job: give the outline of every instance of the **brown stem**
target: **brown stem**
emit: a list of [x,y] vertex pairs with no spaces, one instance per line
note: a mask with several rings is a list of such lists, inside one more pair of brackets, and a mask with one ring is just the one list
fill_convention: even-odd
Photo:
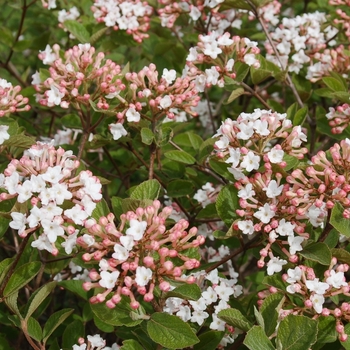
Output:
[[156,152],[157,150],[155,145],[153,143],[150,147],[150,157],[149,174],[149,180],[153,179],[154,175],[154,165],[156,156]]
[[[261,25],[270,44],[282,69],[286,69],[286,80],[289,86],[290,87],[295,98],[301,109],[305,106],[304,105],[290,76],[287,70],[287,67],[285,68],[283,66],[281,58],[277,49],[267,28],[264,21],[258,13],[258,12],[255,6],[252,2],[251,0],[247,0],[247,2],[251,7],[253,12]],[[307,119],[310,124],[311,121],[309,115],[307,115]]]
[[22,329],[23,333],[25,336],[28,342],[32,347],[35,350],[43,350],[46,349],[41,346],[40,347],[36,345],[25,329]]
[[265,109],[266,107],[269,111],[271,108],[259,94],[253,89],[248,85],[243,82],[241,82],[240,85],[251,94],[261,102],[264,105]]
[[30,237],[33,232],[31,232],[25,237],[21,243],[17,253],[15,257],[14,261],[9,269],[9,270],[6,275],[0,288],[0,302],[4,301],[3,300],[3,293],[5,288],[9,281],[23,253],[27,243]]

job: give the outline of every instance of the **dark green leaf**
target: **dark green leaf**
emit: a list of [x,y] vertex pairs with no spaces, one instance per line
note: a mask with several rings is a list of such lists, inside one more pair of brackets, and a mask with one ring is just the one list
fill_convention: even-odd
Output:
[[56,312],[51,315],[45,324],[43,331],[43,343],[46,343],[47,340],[57,327],[65,321],[74,311],[74,309],[63,309],[61,310]]
[[[38,321],[32,317],[29,317],[27,320],[27,328],[29,336],[37,341],[41,341],[42,337],[42,330],[40,325]],[[25,322],[24,320],[23,322]]]
[[240,96],[244,94],[245,94],[245,92],[244,88],[240,87],[232,91],[230,95],[225,103],[225,104],[229,104],[230,103],[236,99]]
[[222,188],[217,198],[216,203],[216,208],[218,213],[220,217],[225,223],[229,228],[237,216],[236,211],[239,207],[238,202],[238,191],[233,185],[229,184]]
[[27,311],[24,317],[27,320],[46,298],[56,286],[57,282],[53,281],[49,282],[41,287],[41,288],[37,290],[29,302]]
[[153,179],[145,181],[133,189],[133,190],[130,196],[133,199],[144,200],[148,199],[150,200],[154,200],[158,198],[161,189],[161,185],[160,184],[157,180]]
[[277,340],[276,338],[277,349],[290,350],[296,350],[307,349],[311,348],[311,345],[315,343],[317,338],[317,321],[305,316],[287,315],[280,323],[277,333]]
[[3,295],[6,297],[13,293],[17,291],[24,286],[29,282],[36,276],[39,271],[41,267],[41,263],[37,261],[33,262],[31,262],[23,265],[16,269],[10,278],[4,290],[4,291]]
[[332,255],[331,257],[331,252],[327,245],[326,244],[321,242],[316,242],[318,243],[313,243],[309,244],[303,248],[303,249],[299,254],[306,258],[319,263],[320,264],[325,265],[329,265],[331,261]]
[[110,212],[110,210],[106,201],[102,198],[97,204],[94,210],[93,211],[91,216],[98,222],[99,219],[104,216],[104,217],[108,215]]
[[275,348],[270,340],[265,333],[261,326],[255,326],[249,330],[244,340],[244,344],[251,350],[275,350]]
[[194,192],[194,187],[193,182],[185,180],[175,180],[170,182],[169,183],[167,187],[167,194],[169,197],[176,198],[188,195]]
[[338,262],[345,263],[350,265],[350,253],[344,249],[340,248],[333,248],[331,251],[333,257],[337,258]]
[[265,298],[263,303],[260,309],[260,312],[264,319],[264,326],[265,324],[264,330],[265,330],[267,337],[271,335],[275,332],[279,315],[279,311],[278,306],[282,304],[285,299],[284,295],[279,293],[273,293],[275,294],[271,294]]
[[198,337],[200,341],[199,343],[194,345],[193,350],[215,350],[219,344],[224,335],[224,332],[223,332],[211,330],[201,334]]
[[151,319],[147,323],[147,330],[150,337],[153,341],[161,345],[170,349],[179,349],[191,346],[199,342],[199,340],[189,325],[176,316],[171,315],[164,313],[157,312],[152,314]]
[[78,344],[78,340],[81,336],[83,339],[85,336],[85,330],[84,325],[81,320],[75,320],[69,324],[63,332],[62,345],[63,348],[72,349],[73,345]]
[[123,344],[120,348],[120,350],[144,350],[144,348],[135,340],[133,339],[123,340]]
[[82,288],[83,281],[79,280],[64,280],[64,281],[57,282],[59,286],[64,288],[72,292],[85,300],[88,300],[88,293]]
[[154,135],[152,131],[148,128],[142,128],[141,131],[141,137],[142,143],[146,144],[147,145],[151,145],[154,139]]
[[177,150],[174,150],[166,152],[165,151],[164,156],[167,158],[174,161],[190,165],[195,164],[196,161],[195,158],[188,153],[184,151]]
[[344,208],[342,206],[339,202],[336,202],[334,207],[333,207],[330,219],[330,224],[340,233],[346,236],[346,237],[350,237],[350,220],[343,217]]
[[64,20],[64,25],[67,30],[77,38],[77,40],[84,44],[89,43],[90,39],[90,35],[86,28],[80,22],[73,20],[66,20],[65,22]]
[[245,316],[238,310],[233,308],[229,308],[221,311],[218,313],[218,317],[230,325],[234,327],[236,327],[242,330],[247,332],[252,326],[251,322],[247,320]]
[[197,284],[185,284],[178,287],[177,287],[173,290],[166,293],[166,298],[171,297],[176,297],[181,298],[187,300],[197,300],[199,299],[201,295],[201,291]]

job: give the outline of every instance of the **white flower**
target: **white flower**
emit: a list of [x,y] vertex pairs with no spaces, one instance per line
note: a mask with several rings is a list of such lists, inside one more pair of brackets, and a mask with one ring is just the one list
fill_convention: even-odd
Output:
[[56,242],[57,238],[57,236],[64,236],[65,232],[61,224],[62,221],[58,216],[57,219],[55,217],[52,221],[48,219],[44,218],[41,220],[41,224],[43,228],[44,233],[47,235],[48,240],[52,243]]
[[312,302],[314,310],[318,313],[321,313],[323,308],[323,304],[325,301],[324,295],[314,294],[310,296],[310,299]]
[[129,251],[131,251],[135,243],[133,237],[128,235],[124,235],[126,236],[121,236],[120,239],[121,244]]
[[283,265],[287,264],[287,261],[282,259],[280,259],[277,257],[273,257],[267,264],[267,273],[269,276],[273,275],[273,274],[281,271]]
[[114,140],[117,140],[123,136],[126,136],[127,134],[127,132],[121,123],[114,123],[116,124],[111,123],[113,124],[109,124],[109,128]]
[[129,108],[126,113],[127,121],[130,122],[136,122],[136,123],[140,121],[140,113],[135,110],[137,109],[133,108]]
[[191,321],[191,322],[195,322],[199,324],[197,325],[202,325],[204,323],[205,319],[209,317],[209,314],[207,312],[198,310],[193,311]]
[[288,269],[287,273],[288,275],[288,279],[286,281],[289,283],[294,283],[301,280],[302,272],[302,270],[298,266],[294,269]]
[[228,302],[229,300],[230,295],[234,294],[233,293],[232,287],[227,286],[224,282],[221,282],[220,285],[216,286],[214,289],[220,299],[225,301]]
[[256,155],[251,151],[249,151],[247,155],[244,156],[242,161],[240,165],[240,167],[246,170],[246,171],[251,172],[252,170],[256,170],[259,168],[260,162],[260,156]]
[[172,102],[171,97],[169,95],[165,95],[164,97],[160,99],[159,106],[160,104],[161,109],[165,109],[171,106]]
[[260,120],[256,120],[253,126],[257,134],[261,135],[262,136],[266,136],[270,134],[270,132],[268,128],[268,122],[266,120],[262,121]]
[[279,196],[282,192],[283,188],[283,185],[278,186],[276,180],[271,180],[268,185],[269,186],[262,189],[265,191],[266,191],[266,196],[269,198],[275,198]]
[[38,238],[38,239],[32,242],[31,245],[31,246],[40,250],[48,250],[46,251],[51,252],[53,251],[53,247],[48,238],[45,234],[41,234]]
[[305,238],[301,236],[297,236],[289,235],[288,238],[288,242],[290,246],[289,250],[290,254],[294,255],[297,251],[301,251],[303,250],[303,246],[302,248],[301,244],[305,239]]
[[93,336],[89,335],[87,337],[88,341],[90,342],[92,347],[98,347],[105,346],[105,340],[103,340],[99,334],[97,334]]
[[136,274],[135,281],[138,286],[146,286],[148,283],[152,278],[152,270],[143,266],[138,266],[136,270]]
[[344,274],[344,272],[335,272],[334,270],[330,270],[330,275],[326,280],[327,283],[337,289],[342,287],[343,286],[347,286],[348,284],[346,281]]
[[[73,250],[73,249],[76,245],[77,236],[79,232],[80,231],[76,230],[75,231],[73,234],[69,235],[65,242],[63,242],[62,241],[61,246],[65,248],[66,255],[67,254],[71,254]],[[82,271],[81,270],[82,269],[79,265],[78,267],[81,269],[79,270],[77,268],[76,272]],[[71,267],[72,273],[75,273],[72,268]],[[71,262],[69,266],[71,266]]]
[[214,41],[215,42],[205,43],[203,52],[204,54],[209,56],[213,59],[216,59],[218,55],[218,54],[222,53],[222,50],[218,47],[216,42]]
[[207,84],[216,85],[218,81],[219,76],[219,72],[217,70],[213,65],[210,69],[206,69],[205,71],[206,77],[206,82]]
[[259,208],[258,212],[256,212],[252,215],[255,217],[261,221],[261,222],[266,224],[270,222],[271,218],[275,216],[275,212],[272,210],[271,209],[269,204],[265,202],[264,206]]
[[16,212],[12,212],[11,215],[12,219],[13,219],[9,224],[10,227],[14,229],[18,230],[19,235],[20,235],[25,231],[26,217],[24,214]]
[[207,305],[209,305],[216,302],[217,300],[217,294],[211,286],[209,286],[206,291],[205,290],[202,294],[202,298],[203,297]]
[[267,153],[268,159],[269,157],[270,162],[276,164],[282,162],[284,154],[284,151],[279,149],[276,149],[275,147],[271,149],[270,152]]
[[188,322],[191,318],[191,309],[186,305],[181,305],[179,306],[179,310],[176,314],[176,316],[177,316],[185,322]]
[[229,72],[231,72],[233,68],[235,61],[234,63],[234,59],[230,58],[232,59],[229,59],[225,67],[225,69]]
[[281,219],[279,222],[278,227],[274,230],[281,236],[286,236],[293,235],[295,225],[288,222],[284,219]]
[[54,105],[60,105],[63,97],[65,96],[65,93],[60,91],[56,86],[52,84],[49,91],[47,91],[48,102],[48,106],[52,107]]
[[198,51],[197,53],[196,47],[192,47],[194,48],[190,48],[189,52],[190,52],[186,59],[186,61],[190,61],[188,62],[194,61],[196,60],[198,56]]
[[250,235],[254,233],[254,224],[252,220],[242,220],[237,222],[238,227],[242,232],[244,234]]
[[111,272],[105,271],[101,271],[103,272],[100,272],[101,279],[99,282],[100,286],[105,288],[109,289],[114,287],[116,283],[120,273],[119,271],[114,271],[110,273]]
[[0,144],[1,146],[4,142],[4,141],[9,139],[10,138],[10,134],[6,131],[10,128],[9,127],[8,125],[0,125]]
[[212,316],[213,319],[210,325],[209,326],[210,329],[221,331],[225,331],[225,325],[226,323],[218,318],[216,314],[214,313]]
[[117,244],[114,245],[114,251],[115,251],[112,255],[113,258],[117,260],[122,262],[127,260],[129,256],[129,251],[124,247],[117,243]]
[[85,244],[89,247],[93,246],[95,242],[95,241],[94,237],[88,234],[84,234],[82,237],[83,240]]
[[306,280],[306,283],[305,281],[306,286],[311,292],[315,292],[316,294],[323,295],[329,288],[330,287],[328,283],[323,282],[319,282],[319,280],[320,279],[316,278],[313,280]]
[[84,211],[80,204],[77,204],[72,208],[64,211],[64,215],[73,220],[74,223],[79,225],[83,225],[85,220],[88,218],[88,215],[85,210]]
[[238,192],[238,197],[243,199],[247,199],[252,198],[255,194],[255,190],[254,192],[253,185],[250,183],[247,184],[247,185]]
[[139,240],[142,238],[147,227],[147,222],[145,221],[141,221],[141,222],[135,219],[131,219],[130,222],[130,227],[126,230],[126,234],[132,236],[134,240],[138,241]]
[[176,71],[174,69],[168,70],[166,67],[163,71],[162,78],[166,80],[167,84],[170,85],[176,78]]

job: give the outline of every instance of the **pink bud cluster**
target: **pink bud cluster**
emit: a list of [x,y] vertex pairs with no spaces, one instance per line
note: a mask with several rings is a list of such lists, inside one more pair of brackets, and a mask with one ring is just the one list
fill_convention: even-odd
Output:
[[158,13],[161,20],[161,25],[164,27],[172,28],[174,25],[178,17],[182,15],[188,15],[191,21],[198,23],[199,21],[204,23],[203,31],[204,31],[204,27],[209,29],[210,31],[215,30],[222,32],[230,27],[240,27],[240,18],[242,14],[232,9],[223,11],[220,11],[222,1],[208,1],[204,2],[200,0],[194,1],[185,0],[180,3],[178,1],[168,0],[159,0],[158,3],[165,6],[157,10]]
[[55,255],[59,253],[56,245],[64,247],[67,254],[71,253],[76,243],[78,232],[75,226],[83,226],[85,221],[90,217],[98,202],[102,197],[100,180],[89,171],[81,171],[78,175],[74,174],[79,166],[80,162],[74,159],[72,151],[66,151],[61,148],[56,149],[50,144],[38,142],[23,154],[21,160],[13,159],[5,169],[4,174],[0,174],[0,188],[7,191],[0,194],[0,201],[16,198],[17,203],[11,213],[12,220],[9,224],[11,228],[16,229],[21,237],[25,237],[34,231],[38,238],[31,245],[41,250],[46,250]]
[[350,69],[350,56],[346,53],[350,48],[348,45],[347,49],[343,46],[345,45],[341,45],[336,48],[328,49],[315,53],[312,60],[311,64],[307,68],[307,72],[306,79],[310,80],[311,82],[315,82],[326,76],[329,76],[332,71],[338,73],[344,77],[347,77]]
[[332,133],[336,134],[340,134],[349,126],[350,122],[350,105],[348,104],[344,104],[335,108],[331,107],[329,109],[329,113],[326,114],[327,119],[329,120],[329,124],[331,127]]
[[187,231],[189,225],[188,221],[182,219],[169,228],[166,227],[165,221],[171,214],[173,208],[167,207],[160,210],[160,202],[156,200],[153,204],[145,208],[138,207],[135,212],[130,211],[120,217],[121,222],[117,227],[114,222],[114,215],[110,214],[100,218],[98,223],[92,219],[85,222],[87,233],[78,239],[78,244],[88,251],[83,256],[84,261],[99,262],[98,270],[92,269],[89,276],[93,282],[88,282],[83,285],[86,290],[93,288],[103,288],[103,290],[89,300],[93,303],[105,302],[108,307],[113,308],[119,303],[123,295],[129,297],[131,307],[135,309],[139,308],[139,303],[136,299],[136,293],[142,295],[144,300],[150,303],[154,298],[154,290],[157,285],[163,293],[169,291],[171,287],[171,281],[190,283],[195,282],[195,277],[186,275],[187,271],[198,268],[200,264],[199,259],[188,257],[188,249],[199,247],[206,239],[201,236],[197,236],[197,228],[194,227]]
[[51,107],[60,105],[63,108],[67,108],[72,104],[75,108],[80,109],[79,105],[90,106],[91,101],[96,104],[97,108],[104,110],[109,109],[110,106],[106,99],[111,99],[120,93],[125,87],[121,80],[121,67],[109,59],[105,60],[102,52],[96,54],[95,48],[88,44],[80,44],[68,50],[64,54],[64,59],[60,58],[59,45],[53,45],[53,50],[49,47],[39,54],[39,58],[43,61],[44,64],[49,64],[50,77],[42,81],[38,72],[33,75],[33,84],[38,94],[37,98],[42,105]]
[[299,73],[305,63],[309,63],[314,54],[326,48],[332,38],[337,34],[338,30],[334,27],[325,25],[327,21],[327,17],[325,13],[316,12],[314,13],[306,13],[300,16],[299,15],[294,18],[284,18],[279,26],[271,34],[272,39],[276,48],[279,57],[277,57],[271,44],[267,41],[264,43],[267,50],[266,58],[283,69],[287,69],[291,72]]
[[[266,169],[271,169],[273,164],[277,164],[283,167],[287,166],[284,160],[283,160],[285,153],[298,158],[302,159],[307,152],[307,148],[300,148],[301,144],[306,141],[306,136],[303,132],[300,126],[293,126],[291,121],[287,119],[285,114],[265,110],[255,109],[253,113],[241,113],[236,120],[226,119],[213,137],[220,137],[214,146],[218,157],[225,160],[225,163],[232,164],[227,170],[232,173],[237,180],[244,179],[245,173],[249,173],[260,168],[263,164]],[[279,140],[284,140],[279,143]]]
[[[348,338],[345,333],[343,323],[347,323],[350,318],[350,303],[344,302],[338,307],[332,309],[324,306],[325,302],[328,306],[331,301],[329,298],[339,295],[349,296],[350,287],[346,279],[345,274],[349,269],[348,264],[338,264],[337,259],[333,257],[331,263],[325,272],[323,278],[317,277],[315,270],[311,267],[302,265],[298,265],[293,269],[288,269],[287,273],[282,275],[282,279],[287,283],[286,292],[293,295],[297,295],[304,300],[303,306],[297,305],[293,303],[293,299],[289,298],[284,299],[284,303],[281,307],[280,314],[280,321],[289,314],[306,314],[313,313],[316,319],[320,316],[330,316],[336,318],[336,329],[340,341],[344,341]],[[269,294],[278,292],[275,287],[271,287],[268,291],[263,291],[258,293],[259,300],[257,304],[261,305],[263,301]]]
[[6,114],[19,112],[24,111],[29,111],[31,106],[27,105],[28,101],[29,101],[27,97],[23,97],[20,93],[22,87],[18,86],[13,87],[11,83],[5,80],[0,78],[0,117],[6,116]]
[[[247,38],[241,38],[237,36],[231,36],[227,31],[223,34],[214,31],[206,35],[199,35],[199,41],[196,46],[190,49],[190,52],[186,59],[187,61],[186,75],[196,77],[196,82],[197,90],[201,92],[204,91],[205,86],[217,85],[223,88],[224,84],[224,76],[235,79],[234,66],[235,62],[239,61],[255,68],[260,68],[260,63],[257,56],[261,51],[257,46],[257,42],[251,41]],[[203,63],[211,65],[210,69],[203,71],[195,65],[202,65]]]
[[170,119],[175,119],[175,113],[182,111],[195,117],[197,113],[193,111],[193,107],[197,106],[200,99],[193,78],[187,77],[176,77],[176,70],[172,70],[164,69],[161,77],[159,78],[159,74],[155,65],[151,63],[148,67],[146,66],[139,72],[130,72],[125,75],[131,95],[124,103],[122,111],[117,113],[118,123],[109,125],[115,141],[127,133],[123,126],[124,121],[139,123],[141,117],[148,120],[157,121],[161,119],[166,115]]
[[311,160],[313,165],[306,168],[304,172],[298,169],[293,171],[291,175],[286,178],[291,186],[289,191],[285,194],[291,199],[291,204],[299,217],[308,219],[314,227],[322,226],[326,217],[328,216],[328,211],[332,209],[337,202],[341,204],[345,209],[343,214],[345,218],[350,218],[350,200],[348,197],[350,190],[349,166],[350,158],[350,139],[344,139],[339,144],[335,144],[329,149],[330,157],[328,160],[327,154],[323,151],[318,152]]
[[342,10],[340,6],[342,5],[349,10],[350,4],[349,0],[329,0],[329,4],[337,6],[337,10],[334,12],[340,17],[334,19],[334,23],[338,25],[340,24],[343,28],[343,33],[347,36],[345,37],[350,38],[350,16],[346,12]]
[[[278,16],[280,13],[282,5],[281,2],[277,1],[278,0],[274,0],[270,2],[269,2],[265,5],[258,8],[259,17],[260,15],[266,23],[271,23],[272,26],[276,26],[278,24],[279,20]],[[255,18],[251,12],[249,18],[251,20]]]
[[144,39],[150,37],[147,33],[150,27],[150,17],[153,12],[153,8],[149,5],[147,1],[135,0],[128,0],[124,1],[120,0],[111,1],[105,0],[95,0],[95,2],[91,9],[94,14],[94,18],[100,23],[103,22],[107,27],[111,27],[115,30],[125,30],[127,34],[132,35],[135,41],[141,43]]

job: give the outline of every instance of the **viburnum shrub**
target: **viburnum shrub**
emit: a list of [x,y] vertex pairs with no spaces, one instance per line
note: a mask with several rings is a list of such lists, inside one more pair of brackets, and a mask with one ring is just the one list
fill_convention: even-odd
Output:
[[314,0],[306,1],[248,0],[162,1],[50,0],[35,1],[17,0],[2,5],[0,52],[0,349],[68,350],[241,349],[350,349],[350,91],[350,2],[346,0]]

